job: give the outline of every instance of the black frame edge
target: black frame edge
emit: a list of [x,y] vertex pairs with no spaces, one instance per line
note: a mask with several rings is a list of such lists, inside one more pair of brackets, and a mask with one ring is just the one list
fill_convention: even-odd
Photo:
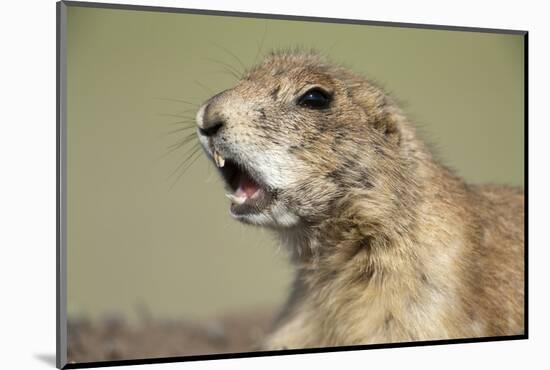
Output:
[[529,339],[529,220],[529,133],[529,32],[525,32],[523,39],[523,56],[524,64],[523,68],[524,74],[523,80],[524,96],[523,110],[524,116],[524,131],[523,138],[524,142],[523,147],[524,154],[523,155],[524,184],[523,189],[525,195],[523,228],[523,232],[525,237],[524,242],[524,251],[525,255],[524,262],[524,276],[523,280],[524,288],[524,323],[525,337]]
[[66,176],[66,139],[65,135],[66,105],[66,32],[67,6],[62,0],[56,3],[56,367],[60,369],[65,367],[67,363],[67,318],[66,311],[67,307],[66,294],[67,279],[66,268],[66,217],[65,202]]
[[64,366],[63,369],[71,369],[90,368],[120,366],[182,362],[243,358],[264,357],[285,355],[308,354],[350,351],[413,347],[456,344],[466,344],[490,342],[518,340],[523,340],[527,339],[527,335],[514,335],[510,336],[504,336],[442,340],[421,341],[409,342],[362,345],[334,347],[269,351],[248,352],[234,353],[168,357],[122,360],[105,361],[80,363],[70,363]]
[[528,32],[525,30],[501,29],[440,25],[433,25],[417,23],[392,22],[339,18],[276,14],[213,10],[185,8],[123,4],[88,2],[66,0],[61,1],[68,6],[98,8],[120,10],[148,11],[153,12],[193,14],[215,16],[228,16],[246,18],[252,18],[299,21],[366,25],[388,27],[408,28],[438,30],[488,33],[509,34],[523,35]]

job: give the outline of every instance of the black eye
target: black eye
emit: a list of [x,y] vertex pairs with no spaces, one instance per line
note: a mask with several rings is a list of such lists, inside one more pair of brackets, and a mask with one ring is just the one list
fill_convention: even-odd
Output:
[[312,88],[305,93],[298,101],[298,105],[308,108],[313,109],[323,109],[328,107],[330,102],[331,98],[330,94],[319,88]]

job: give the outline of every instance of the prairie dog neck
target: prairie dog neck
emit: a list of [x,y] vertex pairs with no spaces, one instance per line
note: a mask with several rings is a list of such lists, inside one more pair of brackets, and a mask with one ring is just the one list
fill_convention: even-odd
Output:
[[[434,163],[415,167],[426,176],[419,183],[425,186],[410,187],[400,199],[406,199],[407,205],[398,203],[389,208],[373,207],[381,200],[363,191],[354,192],[340,202],[334,212],[336,216],[316,225],[303,226],[290,233],[282,233],[278,236],[293,254],[291,258],[296,267],[296,279],[288,308],[282,315],[284,321],[304,312],[317,312],[320,319],[336,322],[345,334],[339,337],[337,333],[319,333],[317,338],[326,338],[326,345],[333,343],[365,343],[365,331],[371,334],[371,342],[377,342],[450,337],[471,334],[471,327],[478,325],[475,316],[459,297],[467,294],[467,284],[462,280],[470,278],[467,273],[471,265],[468,246],[475,242],[477,229],[474,225],[477,218],[471,211],[463,206],[471,195],[464,184]],[[355,326],[364,326],[366,330],[356,333]],[[450,315],[447,309],[450,304],[456,312]],[[436,173],[438,181],[429,181]],[[366,315],[359,319],[358,314]]]

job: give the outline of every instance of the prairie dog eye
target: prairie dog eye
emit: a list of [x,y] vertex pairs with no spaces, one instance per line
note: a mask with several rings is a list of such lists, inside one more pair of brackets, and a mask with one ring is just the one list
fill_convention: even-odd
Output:
[[298,101],[298,105],[311,109],[324,109],[328,107],[330,103],[331,99],[331,95],[327,92],[318,87],[314,87],[306,92],[300,97]]

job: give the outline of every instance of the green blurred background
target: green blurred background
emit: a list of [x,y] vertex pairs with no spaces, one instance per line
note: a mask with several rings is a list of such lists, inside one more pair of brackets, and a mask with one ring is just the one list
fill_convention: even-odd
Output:
[[[404,109],[420,128],[422,136],[435,146],[438,157],[472,183],[489,182],[523,186],[524,119],[523,36],[259,19],[88,8],[69,6],[68,14],[68,311],[70,316],[81,315],[93,317],[115,313],[134,319],[144,309],[157,318],[199,318],[256,307],[280,305],[292,278],[285,255],[266,231],[241,225],[229,218],[227,201],[214,169],[202,156],[178,179],[181,171],[171,175],[185,156],[185,147],[166,156],[167,146],[184,137],[183,133],[169,134],[179,120],[193,117],[199,103],[236,82],[222,64],[242,68],[237,58],[249,67],[270,49],[295,47],[316,48],[333,59],[375,80],[402,103]],[[193,104],[187,104],[158,98],[183,99]]]

